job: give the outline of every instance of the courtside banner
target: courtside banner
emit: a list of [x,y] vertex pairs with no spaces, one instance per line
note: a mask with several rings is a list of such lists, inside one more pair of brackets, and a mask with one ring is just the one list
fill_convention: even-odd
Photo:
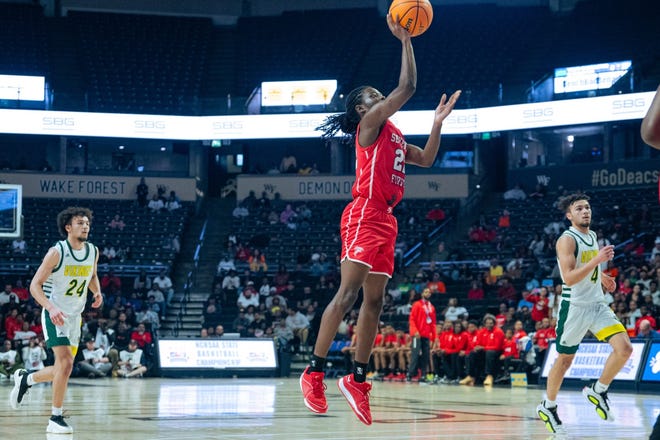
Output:
[[545,186],[550,190],[556,191],[560,185],[567,189],[578,188],[587,191],[591,190],[614,189],[655,186],[658,184],[658,178],[660,167],[660,160],[644,160],[642,161],[622,161],[614,163],[606,163],[575,165],[563,165],[559,167],[533,167],[510,170],[508,174],[509,188],[518,183],[527,192],[532,191],[538,183]]
[[164,340],[158,340],[160,365],[161,369],[273,369],[277,367],[275,347],[273,339],[242,339]]
[[[23,197],[34,198],[60,198],[83,199],[137,199],[136,189],[140,181],[140,177],[48,174],[14,173],[0,173],[0,183],[22,185]],[[145,182],[149,187],[152,194],[156,191],[157,186],[165,186],[167,195],[174,190],[181,201],[196,201],[196,182],[194,178],[159,178],[145,178]]]
[[643,367],[643,370],[641,378],[642,381],[660,382],[660,341],[656,341],[651,344],[645,364]]
[[[608,343],[594,342],[584,342],[580,344],[571,366],[564,376],[567,379],[596,379],[600,377],[607,359],[612,351],[612,347]],[[644,352],[645,342],[640,342],[632,341],[633,352],[628,360],[619,373],[615,376],[615,380],[630,381],[635,381],[639,371],[642,366],[642,359]],[[548,351],[541,375],[542,378],[547,378],[552,367],[558,356],[555,341],[549,345]]]
[[[275,193],[279,193],[282,200],[346,200],[351,199],[354,176],[327,176],[323,175],[307,176],[240,175],[237,179],[237,200],[243,200],[252,190],[259,197],[264,191],[271,199]],[[412,199],[455,198],[464,198],[468,196],[468,176],[464,174],[458,174],[418,175],[406,175],[405,192],[404,197]]]

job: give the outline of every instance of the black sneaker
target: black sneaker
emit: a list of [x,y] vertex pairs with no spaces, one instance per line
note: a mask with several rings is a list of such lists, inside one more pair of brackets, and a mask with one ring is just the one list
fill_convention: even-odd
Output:
[[28,372],[24,369],[20,369],[15,371],[13,375],[14,379],[14,386],[10,394],[9,401],[10,405],[14,410],[18,409],[25,395],[30,387],[27,383]]
[[69,425],[65,421],[63,416],[58,416],[52,415],[49,420],[47,428],[47,433],[62,434],[69,434],[73,433],[73,428]]

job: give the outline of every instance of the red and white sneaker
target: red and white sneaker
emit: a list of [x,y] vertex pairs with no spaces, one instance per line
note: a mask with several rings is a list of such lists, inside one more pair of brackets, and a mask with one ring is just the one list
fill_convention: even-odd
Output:
[[346,399],[360,421],[367,425],[372,425],[372,419],[369,402],[369,396],[372,386],[366,382],[361,383],[355,382],[353,373],[339,379],[337,383],[339,389]]
[[304,400],[305,406],[311,411],[318,414],[326,413],[328,408],[325,393],[326,386],[323,381],[324,379],[324,372],[314,372],[309,369],[312,368],[308,366],[300,377],[300,385]]

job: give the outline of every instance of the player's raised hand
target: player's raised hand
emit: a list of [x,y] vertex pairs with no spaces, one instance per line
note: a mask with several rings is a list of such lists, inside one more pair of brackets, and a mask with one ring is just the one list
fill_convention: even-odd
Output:
[[403,42],[411,39],[411,37],[408,31],[402,26],[398,22],[398,16],[396,22],[389,13],[386,16],[387,23],[390,30],[394,36],[398,39]]
[[434,122],[437,124],[441,124],[444,120],[452,111],[457,101],[461,94],[461,89],[452,94],[450,98],[447,101],[447,95],[445,94],[442,95],[439,105],[435,108],[435,117]]

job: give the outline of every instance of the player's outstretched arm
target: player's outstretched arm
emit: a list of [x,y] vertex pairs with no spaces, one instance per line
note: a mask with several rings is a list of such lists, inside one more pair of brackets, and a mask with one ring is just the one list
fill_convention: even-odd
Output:
[[659,85],[656,93],[647,113],[641,124],[641,136],[644,142],[656,149],[660,149],[660,86]]
[[414,145],[408,144],[408,148],[405,162],[423,167],[431,167],[435,161],[440,145],[441,130],[443,122],[453,109],[462,91],[458,90],[452,94],[448,100],[446,94],[443,94],[439,104],[435,110],[433,125],[424,149],[422,149]]

